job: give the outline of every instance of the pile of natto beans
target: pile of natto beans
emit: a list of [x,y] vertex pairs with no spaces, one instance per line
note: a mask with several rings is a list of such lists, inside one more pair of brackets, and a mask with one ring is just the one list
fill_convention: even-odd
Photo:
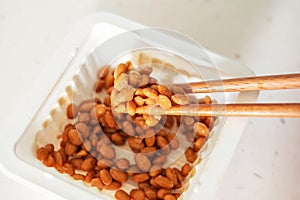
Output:
[[[198,153],[207,140],[210,128],[214,121],[213,117],[165,116],[154,116],[136,114],[136,109],[145,105],[158,105],[165,109],[178,105],[188,104],[189,99],[180,88],[171,88],[158,84],[156,80],[150,76],[152,69],[147,67],[138,71],[133,68],[131,62],[119,64],[114,71],[109,67],[104,67],[99,70],[94,88],[95,93],[102,93],[105,89],[105,97],[84,100],[78,104],[72,103],[67,107],[66,114],[71,123],[67,125],[59,136],[61,140],[59,149],[55,149],[53,144],[48,144],[37,149],[37,158],[43,162],[47,167],[53,167],[60,172],[69,175],[74,179],[82,181],[88,185],[96,187],[100,190],[115,190],[115,198],[119,200],[141,200],[146,199],[153,200],[157,199],[172,200],[178,199],[183,191],[183,186],[191,171],[194,163],[198,157]],[[184,155],[187,161],[180,167],[163,167],[170,153],[177,150],[180,146],[177,134],[183,134],[191,145],[186,147]],[[133,159],[118,156],[116,147],[128,147],[134,154]],[[121,186],[126,182],[136,187],[128,192]],[[208,96],[198,102],[210,105],[211,101]],[[182,131],[177,133],[179,126],[183,126]]]

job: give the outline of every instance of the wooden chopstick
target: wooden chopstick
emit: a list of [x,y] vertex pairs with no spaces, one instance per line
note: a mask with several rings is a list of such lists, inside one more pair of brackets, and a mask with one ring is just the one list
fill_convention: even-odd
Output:
[[219,80],[214,80],[199,82],[193,82],[186,84],[176,84],[185,89],[185,93],[200,93],[223,92],[240,92],[244,91],[263,90],[272,90],[291,89],[300,88],[300,72],[295,74],[291,74],[275,75],[266,76],[248,77],[238,78]]
[[230,116],[253,117],[260,117],[296,118],[300,118],[300,103],[280,103],[274,104],[276,103],[269,104],[266,103],[262,104],[206,104],[178,106],[174,106],[167,110],[165,110],[158,106],[145,106],[137,108],[136,113],[140,114],[163,115],[171,115],[194,116]]

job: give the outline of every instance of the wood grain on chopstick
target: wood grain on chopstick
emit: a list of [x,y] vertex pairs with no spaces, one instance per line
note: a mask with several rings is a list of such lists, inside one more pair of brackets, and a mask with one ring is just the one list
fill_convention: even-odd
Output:
[[192,82],[188,84],[177,84],[185,89],[186,93],[199,93],[222,92],[240,92],[244,91],[265,90],[272,90],[291,89],[300,88],[300,74],[298,73],[296,74],[291,74],[277,75],[265,76],[249,77],[229,79],[219,80],[214,80],[199,82]]
[[171,115],[194,116],[231,116],[254,117],[263,117],[296,118],[300,118],[300,103],[291,103],[269,104],[263,103],[265,104],[202,104],[196,105],[174,106],[167,110],[165,110],[157,106],[145,106],[137,108],[136,112],[140,114],[165,115]]

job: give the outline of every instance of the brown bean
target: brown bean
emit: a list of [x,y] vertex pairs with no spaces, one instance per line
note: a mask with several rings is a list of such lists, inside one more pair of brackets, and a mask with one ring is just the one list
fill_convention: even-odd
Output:
[[147,117],[145,121],[146,125],[152,127],[156,126],[159,122],[160,121],[151,116],[150,116],[148,117]]
[[112,74],[108,74],[105,79],[105,81],[104,85],[105,89],[107,89],[113,86],[114,84],[114,76]]
[[171,84],[170,89],[173,93],[174,94],[184,94],[185,92],[185,91],[182,87],[174,85],[172,85]]
[[155,99],[145,98],[147,99],[144,99],[146,105],[152,106],[152,105],[156,104],[156,103]]
[[174,193],[172,194],[176,199],[180,199],[178,198],[182,195],[179,193]]
[[44,159],[48,159],[47,158],[50,153],[46,148],[42,147],[40,147],[37,151],[37,158],[41,161],[46,160]]
[[191,168],[190,164],[187,163],[185,164],[181,167],[181,174],[185,177],[190,173],[191,169]]
[[127,135],[131,136],[135,136],[135,130],[131,122],[129,121],[124,121],[122,125],[123,130]]
[[[119,114],[123,113],[126,113],[127,111],[126,107],[126,103],[120,103],[120,104],[114,107],[114,111],[117,113],[121,113]],[[114,99],[116,99],[115,97]]]
[[52,153],[50,153],[47,158],[43,160],[43,163],[48,167],[54,167],[55,165],[55,160]]
[[115,144],[119,146],[119,145],[123,145],[125,142],[125,140],[123,136],[119,133],[115,133],[111,135],[111,141]]
[[106,106],[110,107],[111,105],[111,101],[110,97],[105,97],[103,102]]
[[141,96],[138,96],[134,97],[134,102],[135,102],[137,106],[143,106],[145,103],[145,98],[144,100]]
[[126,104],[127,112],[130,116],[132,116],[136,114],[136,109],[137,107],[134,101],[132,100],[130,102],[129,100]]
[[48,144],[43,147],[50,152],[53,152],[54,150],[54,145],[52,144]]
[[162,149],[163,147],[167,152],[169,150],[168,141],[162,136],[157,136],[156,138],[156,142],[158,146]]
[[132,181],[137,182],[144,182],[150,179],[150,176],[146,173],[138,173],[140,174],[136,174],[132,176]]
[[188,116],[184,116],[186,117],[183,117],[183,122],[186,123],[184,124],[188,126],[194,124],[195,121],[193,117]]
[[111,160],[105,159],[99,159],[97,162],[97,166],[101,169],[112,167],[114,164],[115,163]]
[[151,99],[156,99],[158,97],[158,93],[155,89],[149,88],[146,88],[142,89],[143,94],[147,97]]
[[195,132],[197,137],[201,137],[201,136],[206,138],[207,137],[209,133],[209,129],[208,128],[204,123],[198,122],[194,124],[193,127],[193,128]]
[[127,173],[113,168],[111,168],[110,171],[110,173],[113,179],[121,183],[123,183],[127,181],[128,180],[128,176]]
[[168,177],[173,183],[175,186],[177,183],[177,176],[175,172],[172,168],[168,167],[165,172],[166,173],[166,177]]
[[89,137],[89,140],[92,146],[96,146],[97,144],[99,139],[98,138],[97,134],[95,133],[91,133]]
[[79,180],[83,181],[85,178],[85,176],[81,174],[73,174],[72,176],[75,180]]
[[106,110],[107,110],[105,105],[103,104],[96,104],[92,110],[90,112],[90,116],[91,114],[92,118],[97,118],[97,119],[104,116],[106,112]]
[[151,187],[149,182],[138,182],[138,184],[137,184],[139,189],[145,190],[145,188],[150,187]]
[[207,117],[204,122],[204,123],[208,128],[212,126],[214,122],[214,118],[209,116],[207,116]]
[[108,75],[110,68],[109,66],[106,66],[102,67],[98,70],[97,75],[97,76],[99,79],[103,79]]
[[83,150],[86,150],[87,152],[91,151],[92,147],[92,145],[90,141],[89,140],[85,140],[81,146]]
[[182,184],[179,180],[176,185],[174,185],[173,189],[177,189],[182,188]]
[[122,185],[122,184],[116,181],[114,181],[109,185],[104,185],[104,189],[109,190],[115,190],[119,189]]
[[161,174],[163,170],[161,166],[162,165],[156,164],[152,166],[150,170],[149,174],[151,177],[155,177]]
[[83,161],[81,165],[81,169],[84,171],[88,171],[94,168],[96,164],[96,162],[97,162],[95,158],[91,157],[86,158],[84,161]]
[[166,155],[162,154],[156,157],[154,157],[153,161],[152,159],[153,164],[160,164],[160,165],[165,162],[167,158],[166,159]]
[[132,85],[134,87],[138,87],[139,83],[141,79],[141,76],[139,72],[135,70],[131,70],[129,73],[129,81],[130,85]]
[[164,200],[176,200],[176,197],[171,194],[168,194],[164,196]]
[[81,158],[75,158],[77,157],[70,159],[69,162],[73,167],[73,168],[77,170],[81,169],[81,166],[83,162],[83,159]]
[[199,151],[205,143],[206,139],[204,137],[200,137],[194,142],[193,147],[195,151]]
[[131,189],[130,195],[132,200],[143,200],[145,199],[145,195],[143,191],[140,189],[133,189],[132,191]]
[[127,192],[126,192],[123,190],[117,190],[114,196],[116,200],[130,200],[131,199]]
[[90,114],[88,113],[80,113],[78,116],[78,120],[77,121],[79,122],[88,123],[90,119]]
[[129,147],[135,152],[140,152],[145,146],[143,142],[141,142],[139,143],[136,139],[135,137],[129,137],[128,140]]
[[99,179],[101,178],[93,178],[91,181],[91,185],[98,188],[101,192],[104,186],[101,180]]
[[158,92],[163,95],[164,95],[170,99],[172,95],[171,89],[170,91],[166,86],[162,85],[158,85],[157,88]]
[[119,159],[116,163],[116,165],[119,169],[124,170],[128,168],[130,164],[128,160],[129,159],[123,158]]
[[172,104],[170,100],[167,96],[161,94],[159,95],[158,96],[156,100],[160,107],[166,110],[171,108],[172,106]]
[[140,81],[138,85],[138,87],[142,87],[146,86],[149,82],[150,81],[150,77],[147,75],[143,75],[145,74],[141,75]]
[[83,157],[88,155],[89,154],[87,150],[83,149],[82,149],[75,155],[78,156]]
[[96,103],[95,101],[91,100],[86,100],[82,102],[81,102],[79,106],[79,111],[82,112],[90,112],[93,108]]
[[112,134],[117,132],[119,130],[116,128],[104,127],[103,129],[104,133],[108,134]]
[[153,186],[157,188],[161,187],[157,185],[155,181],[155,177],[152,177],[149,182],[151,186]]
[[176,94],[171,97],[171,98],[173,102],[179,105],[184,105],[188,104],[189,100],[187,95],[181,94]]
[[116,124],[113,116],[111,111],[106,111],[106,114],[105,112],[104,118],[108,126],[108,127],[113,128],[117,127],[116,126]]
[[61,155],[63,162],[64,163],[66,163],[68,159],[68,157],[65,152],[65,149],[63,148],[59,149],[58,151]]
[[131,165],[131,167],[130,165],[126,171],[128,174],[128,176],[132,176],[137,173],[140,173],[141,172],[139,168],[135,165]]
[[106,144],[104,144],[100,147],[99,152],[104,158],[110,159],[113,159],[115,156],[115,150],[110,146]]
[[100,169],[99,175],[101,179],[103,184],[106,185],[110,185],[112,182],[113,181],[111,176],[108,170],[106,169],[102,169],[101,171]]
[[158,80],[152,77],[150,77],[149,83],[150,85],[157,84],[158,84]]
[[167,189],[161,188],[157,191],[157,196],[159,199],[163,199],[166,195],[171,193],[171,191]]
[[157,134],[157,136],[161,136],[165,137],[168,133],[167,134],[166,130],[160,130]]
[[68,139],[68,134],[69,130],[74,128],[72,124],[67,124],[69,125],[66,125],[62,134],[62,141],[66,142]]
[[96,173],[95,172],[94,170],[89,170],[91,171],[88,171],[86,175],[85,174],[85,178],[84,181],[88,183],[90,183],[94,177]]
[[179,146],[179,141],[175,134],[171,133],[168,133],[166,137],[170,145],[171,149],[175,149],[174,150],[178,148]]
[[152,67],[144,66],[145,67],[141,67],[140,66],[139,71],[141,74],[149,76],[153,71],[153,68]]
[[60,147],[63,148],[65,148],[66,143],[67,142],[62,140],[60,143]]
[[153,146],[154,145],[156,140],[155,139],[155,133],[153,129],[148,129],[145,133],[145,144],[149,147]]
[[126,64],[122,63],[120,63],[117,67],[114,72],[114,77],[115,79],[119,77],[122,73],[126,73],[128,69],[128,66]]
[[150,160],[143,154],[139,153],[135,155],[135,158],[134,158],[137,165],[141,171],[145,172],[149,172],[149,171],[151,167],[151,163]]
[[133,120],[133,122],[136,124],[134,125],[138,125],[136,126],[142,128],[146,126],[145,121],[146,120],[142,117],[135,117]]
[[174,124],[175,121],[173,116],[167,116],[164,126],[169,129],[171,129]]
[[155,188],[156,187],[146,187],[144,190],[145,196],[150,200],[156,200],[157,198],[157,194],[156,194],[157,192]]
[[52,154],[54,159],[55,165],[54,167],[57,169],[61,169],[62,165],[63,167],[64,162],[62,157],[59,151],[54,151]]
[[179,182],[183,182],[185,179],[185,178],[182,174],[180,170],[177,168],[173,168],[173,169],[175,172],[177,176],[177,178]]
[[135,88],[130,87],[126,87],[121,90],[121,91],[118,92],[115,90],[114,89],[111,95],[111,99],[115,100],[112,102],[114,106],[116,106],[122,103],[125,103],[132,100],[134,96]]
[[170,179],[167,177],[165,177],[160,175],[156,177],[155,176],[154,180],[157,185],[161,187],[166,189],[170,189],[173,188],[174,184],[171,179]]
[[143,92],[142,89],[143,88],[137,88],[134,94],[134,96],[139,96],[143,98],[145,98],[146,97]]
[[67,174],[71,176],[74,174],[74,170],[73,166],[69,163],[65,163],[62,168],[62,170],[61,168],[62,172]]
[[76,153],[76,152],[78,148],[79,147],[69,142],[67,142],[65,147],[65,151],[66,155],[70,156]]
[[100,128],[102,127],[98,124],[94,126],[91,133],[93,135],[94,134],[98,136],[100,136],[103,132],[102,128]]
[[101,135],[97,143],[97,144],[96,148],[99,153],[100,151],[100,149],[103,144],[109,145],[110,144],[111,144],[109,137],[105,134]]
[[77,146],[80,146],[82,144],[82,140],[77,130],[75,129],[71,129],[68,133],[68,137],[71,143]]
[[77,130],[78,131],[82,134],[82,136],[86,138],[87,137],[89,136],[89,131],[90,133],[89,127],[84,123],[79,123],[75,124],[75,127]]
[[154,84],[150,86],[150,88],[155,89],[157,92],[158,90],[158,85],[156,84]]
[[106,90],[107,94],[110,95],[111,95],[112,91],[114,90],[114,86],[112,86],[107,89]]
[[109,138],[106,134],[102,134],[100,137],[98,142],[97,143],[97,150],[100,151],[100,147],[104,144],[108,144],[107,145],[111,143]]
[[73,103],[72,103],[68,105],[67,110],[67,115],[68,119],[72,119],[76,118],[76,117],[78,113],[79,108],[78,105],[77,105]]
[[93,87],[95,92],[101,92],[104,86],[105,82],[104,80],[100,79],[99,78],[95,84],[94,83],[94,87]]
[[140,153],[144,153],[146,156],[150,158],[154,156],[157,150],[157,148],[152,146],[153,147],[146,147],[141,150]]
[[115,90],[120,91],[125,88],[128,87],[129,76],[125,73],[122,73],[121,75],[114,80],[114,86],[113,86]]
[[191,163],[192,163],[197,159],[197,155],[195,151],[191,148],[189,147],[185,152],[185,156],[187,161]]

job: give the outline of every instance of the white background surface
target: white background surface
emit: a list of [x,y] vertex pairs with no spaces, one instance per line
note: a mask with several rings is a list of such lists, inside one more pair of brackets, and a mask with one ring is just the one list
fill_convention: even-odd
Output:
[[[0,0],[0,85],[1,89],[0,110],[0,123],[4,123],[14,106],[26,93],[26,89],[31,87],[34,81],[72,26],[82,18],[97,11],[109,11],[150,26],[159,26],[171,28],[187,34],[212,51],[240,60],[249,66],[257,74],[268,74],[300,72],[300,1],[296,0],[197,0],[143,0],[110,1],[98,0],[54,0],[50,1],[40,0]],[[254,199],[259,200],[271,199],[276,200],[299,200],[300,194],[300,119],[262,119],[254,118],[249,121],[217,195],[216,200],[233,200],[237,199],[250,200]],[[6,178],[0,173],[0,199],[50,199],[45,195],[27,188]],[[284,91],[262,92],[258,101],[263,102],[300,102],[300,91],[296,90]]]

